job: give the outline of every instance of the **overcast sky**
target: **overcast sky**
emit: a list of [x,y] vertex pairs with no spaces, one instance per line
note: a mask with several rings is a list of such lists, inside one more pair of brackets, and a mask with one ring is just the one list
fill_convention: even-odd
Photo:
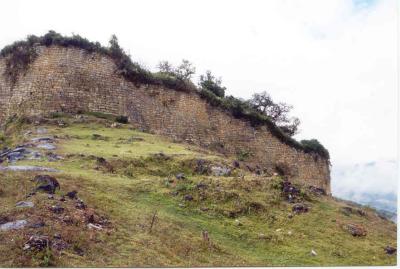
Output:
[[[397,0],[322,0],[205,1],[165,1],[116,1],[74,1],[16,1],[1,2],[0,29],[0,47],[31,34],[41,35],[52,29],[65,35],[78,34],[106,45],[111,34],[117,35],[123,48],[131,54],[133,59],[153,69],[161,59],[177,63],[183,58],[190,60],[197,67],[198,75],[209,69],[222,78],[229,94],[248,99],[254,92],[266,90],[277,100],[294,105],[293,114],[302,119],[301,132],[296,138],[316,138],[328,148],[331,154],[333,169],[343,169],[362,163],[376,162],[376,164],[397,160],[397,47]],[[375,190],[382,184],[382,176],[392,189],[396,189],[396,165],[382,175],[366,171],[364,180]],[[357,183],[350,173],[340,178],[343,173],[335,171],[332,184]]]

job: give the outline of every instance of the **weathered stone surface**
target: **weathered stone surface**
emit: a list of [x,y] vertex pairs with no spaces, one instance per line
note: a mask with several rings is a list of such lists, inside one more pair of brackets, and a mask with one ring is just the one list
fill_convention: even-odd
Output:
[[356,237],[356,236],[358,237],[362,236],[366,236],[367,232],[365,228],[360,225],[356,224],[352,224],[351,223],[343,225],[343,229],[350,233],[352,235]]
[[46,192],[50,194],[54,194],[57,188],[60,189],[60,185],[56,178],[53,177],[48,175],[37,175],[32,181],[36,182],[37,184],[36,190],[41,190]]
[[[330,192],[330,169],[328,160],[296,149],[282,142],[270,132],[267,126],[254,127],[247,121],[235,118],[228,112],[212,106],[196,94],[172,90],[152,85],[136,85],[127,81],[119,74],[115,72],[115,63],[108,57],[94,53],[88,53],[79,48],[38,47],[38,56],[23,76],[21,75],[13,86],[4,76],[0,76],[0,123],[12,115],[40,115],[55,112],[63,112],[94,111],[128,116],[130,123],[136,127],[169,137],[177,141],[184,141],[212,149],[220,150],[229,155],[234,156],[239,152],[252,152],[248,161],[271,173],[275,170],[277,164],[286,164],[291,171],[290,180],[312,185]],[[6,67],[5,59],[0,59],[0,73],[3,74]]]
[[1,225],[0,226],[0,231],[6,231],[10,230],[21,229],[25,227],[28,223],[26,220],[16,220],[18,221],[8,222]]
[[21,166],[15,165],[12,165],[8,166],[0,166],[0,171],[25,171],[44,172],[58,172],[58,170],[53,168],[42,167],[38,166],[29,166],[19,165]]
[[33,202],[27,201],[21,201],[17,203],[16,202],[16,207],[23,208],[30,208],[34,207],[34,206]]

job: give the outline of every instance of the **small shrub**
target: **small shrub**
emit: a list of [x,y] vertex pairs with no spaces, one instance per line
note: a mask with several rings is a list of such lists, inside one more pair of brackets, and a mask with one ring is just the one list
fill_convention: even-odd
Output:
[[330,157],[328,150],[317,140],[316,139],[312,139],[310,140],[301,140],[300,142],[304,148],[305,152],[310,153],[314,152],[317,153],[323,157],[327,159],[331,158]]
[[237,159],[240,161],[244,161],[248,159],[251,155],[251,152],[249,151],[243,150],[241,150],[237,152]]
[[128,117],[126,116],[117,116],[115,121],[122,124],[127,124],[128,122]]

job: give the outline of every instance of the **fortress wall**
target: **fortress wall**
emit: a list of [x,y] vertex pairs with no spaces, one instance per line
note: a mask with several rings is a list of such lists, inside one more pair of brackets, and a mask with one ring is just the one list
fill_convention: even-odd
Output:
[[8,117],[14,115],[39,115],[54,112],[63,112],[94,111],[128,116],[133,125],[139,128],[151,131],[157,134],[167,136],[177,141],[184,141],[198,145],[223,151],[230,155],[235,155],[240,151],[246,151],[251,153],[250,161],[271,172],[275,169],[276,165],[286,165],[290,170],[292,180],[306,184],[324,188],[330,194],[330,171],[328,161],[320,157],[297,150],[283,143],[270,133],[266,126],[254,128],[247,121],[234,118],[227,112],[210,105],[194,93],[186,93],[151,85],[136,85],[127,81],[115,72],[115,66],[112,60],[104,56],[75,48],[62,48],[53,46],[49,48],[39,47],[39,56],[31,65],[25,74],[20,76],[15,85],[11,85],[3,74],[5,67],[5,60],[0,58],[0,121],[4,121]]

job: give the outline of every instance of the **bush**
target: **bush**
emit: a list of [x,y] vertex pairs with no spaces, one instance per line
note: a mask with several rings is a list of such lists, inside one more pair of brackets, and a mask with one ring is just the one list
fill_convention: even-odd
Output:
[[225,95],[226,88],[222,86],[221,85],[222,82],[220,78],[218,78],[214,77],[211,73],[211,71],[206,71],[206,74],[200,76],[200,80],[199,85],[201,89],[210,91],[219,97],[224,97]]
[[327,159],[331,158],[330,157],[328,150],[317,140],[316,139],[313,139],[309,140],[301,140],[300,142],[302,145],[305,151],[305,152],[310,153],[315,152]]
[[128,122],[128,117],[126,116],[117,116],[116,118],[116,122],[123,124],[127,124]]

